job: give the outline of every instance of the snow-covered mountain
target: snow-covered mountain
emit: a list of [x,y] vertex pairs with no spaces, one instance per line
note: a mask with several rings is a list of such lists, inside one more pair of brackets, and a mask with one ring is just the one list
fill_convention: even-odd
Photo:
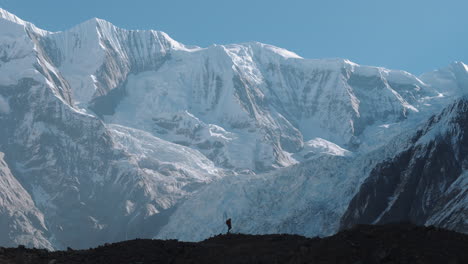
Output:
[[320,137],[353,150],[357,149],[367,136],[362,136],[367,129],[378,124],[394,123],[405,119],[424,108],[426,99],[438,96],[438,92],[409,73],[359,65],[342,59],[320,60],[306,60],[287,50],[260,43],[250,43],[227,45],[216,45],[206,48],[188,47],[172,39],[166,33],[154,31],[131,31],[118,28],[108,22],[98,19],[92,19],[67,31],[47,34],[41,41],[47,55],[70,85],[73,100],[80,107],[88,107],[107,122],[144,130],[164,139],[199,150],[221,167],[233,169],[260,172],[297,163],[290,154],[302,150],[305,141]]
[[349,228],[356,224],[374,224],[401,221],[409,221],[422,225],[434,225],[468,233],[467,219],[468,209],[468,191],[466,166],[465,134],[468,115],[468,99],[464,98],[445,108],[440,114],[432,117],[415,131],[405,131],[380,148],[362,154],[342,152],[322,151],[322,155],[314,156],[305,162],[267,174],[262,174],[250,177],[238,176],[223,179],[204,188],[179,206],[172,215],[168,224],[162,229],[157,238],[169,238],[176,237],[186,240],[201,240],[224,231],[223,219],[227,217],[235,219],[234,232],[261,234],[268,233],[290,233],[311,236],[326,236],[336,233],[340,228]]
[[2,244],[12,245],[20,243],[47,248],[84,247],[135,237],[164,237],[197,240],[221,231],[225,215],[233,216],[237,231],[256,233],[286,232],[310,235],[326,235],[336,232],[351,200],[371,172],[385,160],[396,157],[404,147],[412,146],[410,131],[465,93],[468,88],[468,67],[459,61],[446,68],[417,77],[407,72],[359,65],[344,59],[310,60],[283,49],[258,42],[226,45],[215,45],[205,48],[183,45],[162,32],[121,29],[104,20],[92,19],[64,32],[48,32],[20,19],[0,8],[0,150],[4,155],[1,164],[1,192],[0,221],[5,221],[9,235]]
[[[18,183],[16,196],[23,196],[23,205],[14,200],[2,209],[2,216],[11,218],[11,212],[18,211],[17,221],[30,229],[22,231],[11,227],[10,243],[22,243],[26,239],[17,238],[28,230],[34,238],[27,244],[59,248],[69,246],[82,248],[106,242],[141,236],[151,236],[146,227],[150,224],[154,233],[164,223],[165,215],[178,201],[204,184],[224,175],[223,171],[215,167],[213,163],[197,151],[159,139],[145,132],[103,123],[100,119],[76,107],[69,84],[50,58],[41,43],[45,37],[53,33],[41,31],[3,11],[0,23],[2,34],[0,41],[2,59],[0,63],[0,101],[2,105],[0,115],[0,148],[5,154],[5,160]],[[22,214],[33,217],[23,219]]]

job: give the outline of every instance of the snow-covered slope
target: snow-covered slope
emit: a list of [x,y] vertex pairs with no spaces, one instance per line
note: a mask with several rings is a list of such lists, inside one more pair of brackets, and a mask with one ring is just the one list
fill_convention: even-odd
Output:
[[226,231],[225,220],[229,217],[233,222],[233,232],[258,234],[273,233],[286,233],[301,234],[311,236],[333,234],[338,228],[340,217],[352,195],[354,186],[358,185],[360,176],[365,174],[366,169],[361,167],[350,158],[338,156],[321,156],[306,163],[285,168],[266,174],[262,174],[248,177],[244,176],[230,177],[210,185],[202,190],[178,207],[167,224],[156,237],[164,239],[171,238],[192,241],[198,241]]
[[321,139],[316,139],[308,142],[309,148],[305,161],[299,164],[268,173],[247,177],[243,175],[225,178],[205,187],[180,205],[172,215],[167,225],[155,236],[162,239],[175,238],[191,241],[198,241],[225,231],[224,220],[229,217],[233,222],[233,232],[260,234],[269,233],[289,233],[310,236],[324,236],[333,234],[339,230],[341,217],[345,212],[349,203],[375,165],[384,160],[391,157],[409,145],[410,136],[405,133],[393,139],[385,146],[361,155],[352,155],[347,151]]
[[[393,137],[411,129],[467,91],[468,67],[462,63],[455,63],[444,69],[416,77],[406,72],[359,65],[344,59],[310,60],[284,49],[256,42],[226,45],[215,45],[205,48],[185,46],[162,32],[121,29],[104,20],[92,19],[64,32],[48,32],[20,19],[0,8],[0,149],[4,154],[0,189],[9,194],[0,210],[0,221],[7,221],[10,234],[2,244],[23,243],[47,248],[88,247],[101,243],[137,237],[162,236],[195,240],[220,231],[225,213],[235,219],[237,230],[254,233],[277,232],[326,235],[336,231],[349,202],[374,165],[398,153],[399,148],[412,142]],[[464,198],[465,181],[455,181],[445,194]],[[439,221],[442,216],[434,214],[431,221]]]
[[197,241],[225,231],[224,219],[228,217],[233,219],[234,232],[262,234],[267,233],[290,233],[311,236],[324,236],[333,234],[341,228],[348,228],[360,223],[371,224],[401,221],[409,221],[424,225],[434,225],[462,232],[468,232],[467,217],[468,216],[466,159],[467,149],[466,137],[468,112],[468,99],[464,98],[446,108],[439,114],[432,117],[417,130],[404,132],[391,140],[383,146],[367,153],[350,155],[344,149],[338,149],[329,143],[318,140],[308,143],[317,149],[306,162],[267,174],[262,174],[250,177],[240,176],[227,178],[205,187],[177,208],[167,224],[156,237],[161,238],[177,238]]
[[[68,246],[80,248],[133,237],[151,237],[156,230],[165,223],[166,214],[178,201],[195,190],[200,186],[224,175],[223,171],[214,167],[213,163],[200,153],[156,138],[144,132],[116,126],[106,126],[100,119],[77,108],[72,100],[70,86],[45,50],[44,39],[54,34],[40,30],[2,11],[0,45],[4,54],[0,63],[0,123],[0,145],[14,178],[22,188],[11,186],[15,183],[7,178],[12,174],[5,173],[5,183],[1,188],[10,189],[15,198],[2,209],[6,212],[17,212],[6,226],[11,228],[12,236],[3,238],[6,244],[25,243],[26,237],[31,231],[35,236],[26,244],[52,248],[62,248]],[[23,231],[13,232],[15,226],[25,226]]]
[[[285,58],[279,54],[262,49],[258,42],[238,45],[216,46],[194,52],[173,52],[170,60],[166,61],[157,71],[144,72],[130,75],[123,89],[125,94],[113,111],[104,119],[108,122],[115,123],[150,131],[161,138],[199,149],[209,157],[216,157],[216,164],[229,168],[247,169],[259,172],[297,163],[288,155],[302,150],[305,141],[320,137],[355,151],[366,138],[361,136],[368,127],[405,120],[411,113],[417,114],[424,98],[437,98],[437,93],[414,77],[406,73],[356,65],[344,60],[317,61],[294,58]],[[99,103],[107,105],[116,100],[115,95],[108,98],[99,98]],[[213,126],[218,127],[224,136],[209,132]],[[244,150],[234,154],[241,144]]]
[[461,93],[464,94],[468,86],[468,66],[462,62],[454,62],[448,66],[444,68],[423,74],[420,78],[425,82],[438,89],[441,92],[447,95],[456,95]]

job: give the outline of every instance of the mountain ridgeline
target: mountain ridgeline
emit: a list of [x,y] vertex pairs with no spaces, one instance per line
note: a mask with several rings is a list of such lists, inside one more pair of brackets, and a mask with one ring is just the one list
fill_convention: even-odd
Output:
[[225,217],[233,218],[233,231],[254,234],[287,233],[311,236],[326,236],[357,223],[383,223],[406,220],[423,225],[434,225],[467,233],[467,183],[465,138],[467,110],[468,66],[457,61],[444,68],[417,77],[404,71],[359,65],[344,59],[311,60],[281,48],[257,42],[205,47],[187,46],[176,41],[163,32],[148,30],[124,30],[100,19],[92,19],[63,32],[48,32],[0,8],[0,161],[0,230],[7,235],[0,238],[1,246],[23,245],[50,249],[87,248],[104,243],[136,238],[173,238],[191,241],[199,241],[224,231]]

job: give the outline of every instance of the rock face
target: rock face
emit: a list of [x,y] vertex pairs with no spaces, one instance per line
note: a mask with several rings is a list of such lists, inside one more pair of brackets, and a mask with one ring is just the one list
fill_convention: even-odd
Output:
[[0,244],[6,246],[14,246],[21,244],[31,247],[45,248],[52,249],[51,243],[47,240],[48,234],[43,215],[36,207],[30,195],[16,179],[12,174],[5,161],[3,160],[4,154],[0,152],[0,231],[2,235],[0,238]]
[[468,98],[463,98],[447,108],[440,114],[433,117],[417,131],[415,136],[411,140],[414,144],[395,156],[376,165],[351,202],[341,221],[343,229],[360,223],[378,224],[401,221],[409,221],[421,225],[438,225],[462,232],[468,232],[468,176],[467,172],[468,156]]
[[[330,235],[338,230],[341,218],[360,185],[385,160],[400,159],[410,165],[401,151],[416,143],[410,135],[396,139],[404,130],[411,131],[464,93],[468,87],[468,66],[458,62],[418,78],[406,72],[359,65],[344,59],[315,60],[305,59],[290,51],[257,42],[227,45],[216,45],[205,48],[185,46],[162,32],[119,29],[105,20],[92,19],[64,32],[48,32],[20,19],[0,8],[0,150],[3,154],[2,166],[0,218],[8,235],[0,242],[7,245],[21,244],[49,248],[85,248],[102,243],[138,237],[162,237],[201,240],[221,228],[225,213],[241,224],[243,232],[256,233],[286,232],[307,235]],[[442,190],[427,202],[435,213],[416,213],[426,222],[464,231],[466,227],[459,220],[466,211],[466,178],[457,156],[454,165],[443,174],[447,181],[428,180],[430,187]],[[439,143],[431,159],[444,160],[456,146]],[[446,140],[455,139],[458,134],[449,134]],[[451,219],[443,214],[451,209]]]

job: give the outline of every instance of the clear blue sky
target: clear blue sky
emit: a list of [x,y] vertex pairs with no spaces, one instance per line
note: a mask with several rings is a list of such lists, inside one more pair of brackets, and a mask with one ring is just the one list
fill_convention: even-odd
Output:
[[442,67],[455,60],[468,62],[468,0],[280,0],[164,0],[16,0],[0,0],[1,7],[42,28],[53,31],[63,30],[90,18],[97,17],[107,20],[120,27],[131,29],[154,29],[163,31],[182,43],[203,46],[254,41],[258,41],[282,47],[293,51],[306,58],[326,58],[343,57],[361,64],[381,66],[397,69],[403,69],[416,74]]

